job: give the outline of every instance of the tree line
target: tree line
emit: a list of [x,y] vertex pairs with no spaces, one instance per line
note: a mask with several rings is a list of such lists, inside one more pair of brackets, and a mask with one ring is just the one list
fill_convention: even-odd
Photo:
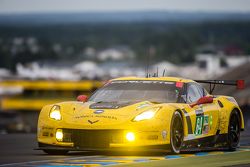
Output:
[[[49,60],[56,61],[60,60],[85,59],[83,52],[85,48],[90,47],[100,50],[106,48],[120,45],[130,47],[136,54],[136,60],[143,60],[150,52],[151,47],[154,51],[152,57],[152,61],[156,61],[167,60],[177,64],[191,62],[193,61],[198,48],[203,45],[212,44],[217,47],[221,48],[232,45],[242,49],[243,54],[250,54],[250,21],[211,21],[191,23],[169,22],[156,22],[152,21],[146,22],[107,23],[71,24],[46,25],[34,26],[22,25],[0,26],[0,58],[1,56],[0,67],[6,68],[14,70],[17,62],[25,63],[33,61]],[[30,38],[34,38],[33,43],[28,43],[24,41]]]

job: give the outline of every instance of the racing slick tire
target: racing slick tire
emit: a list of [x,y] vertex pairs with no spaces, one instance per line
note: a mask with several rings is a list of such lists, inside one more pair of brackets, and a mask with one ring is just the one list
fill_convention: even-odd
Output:
[[175,154],[179,154],[180,152],[181,147],[183,142],[184,135],[183,124],[183,120],[181,114],[177,111],[175,111],[172,118],[171,122],[170,139],[170,146],[171,152]]
[[231,151],[235,151],[239,144],[240,138],[240,118],[239,113],[235,110],[233,110],[230,116],[228,130],[228,149]]
[[48,154],[51,155],[66,155],[68,152],[68,150],[52,150],[44,149],[43,151]]

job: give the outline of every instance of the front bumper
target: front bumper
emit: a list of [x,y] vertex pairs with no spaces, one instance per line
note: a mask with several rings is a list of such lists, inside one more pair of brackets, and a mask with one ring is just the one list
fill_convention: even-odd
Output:
[[147,151],[154,152],[162,151],[166,152],[170,151],[170,145],[168,144],[157,145],[143,146],[132,146],[118,147],[100,148],[81,148],[77,147],[59,146],[46,144],[42,143],[38,143],[38,145],[39,147],[34,150],[58,150],[75,151],[105,151],[103,152],[110,151],[126,152],[135,151],[143,151],[141,152]]
[[[152,147],[159,145],[165,145],[169,144],[169,140],[165,136],[163,139],[161,131],[143,131],[119,130],[121,129],[116,130],[112,130],[108,129],[109,130],[101,129],[103,130],[75,129],[60,129],[63,133],[63,137],[61,140],[57,140],[55,134],[58,129],[52,130],[45,129],[45,130],[38,132],[38,138],[39,148],[43,149],[47,149],[57,147],[61,149],[64,148],[71,150],[71,149],[76,150],[101,150],[118,148],[130,148],[132,149],[137,147],[143,147],[147,146]],[[131,132],[135,135],[135,139],[132,141],[126,140],[126,134]],[[47,146],[49,148],[43,148]]]

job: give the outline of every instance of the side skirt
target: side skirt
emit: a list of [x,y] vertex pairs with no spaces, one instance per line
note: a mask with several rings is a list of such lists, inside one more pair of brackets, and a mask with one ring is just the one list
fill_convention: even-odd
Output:
[[207,137],[196,139],[188,140],[183,142],[182,146],[181,151],[189,151],[187,152],[194,151],[204,151],[219,150],[223,150],[227,149],[227,138],[228,134],[217,134],[219,135],[215,135]]

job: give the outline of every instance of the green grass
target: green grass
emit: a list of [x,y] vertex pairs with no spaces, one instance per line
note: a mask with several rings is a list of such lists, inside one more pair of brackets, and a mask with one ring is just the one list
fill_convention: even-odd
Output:
[[125,163],[127,164],[112,165],[112,167],[116,166],[119,167],[125,166],[134,167],[175,167],[179,166],[182,167],[208,167],[227,166],[247,164],[250,164],[250,151],[241,151],[239,152],[233,152],[222,154],[218,154],[214,155],[189,157],[176,159],[170,159],[154,161],[138,163],[129,163],[131,164]]

